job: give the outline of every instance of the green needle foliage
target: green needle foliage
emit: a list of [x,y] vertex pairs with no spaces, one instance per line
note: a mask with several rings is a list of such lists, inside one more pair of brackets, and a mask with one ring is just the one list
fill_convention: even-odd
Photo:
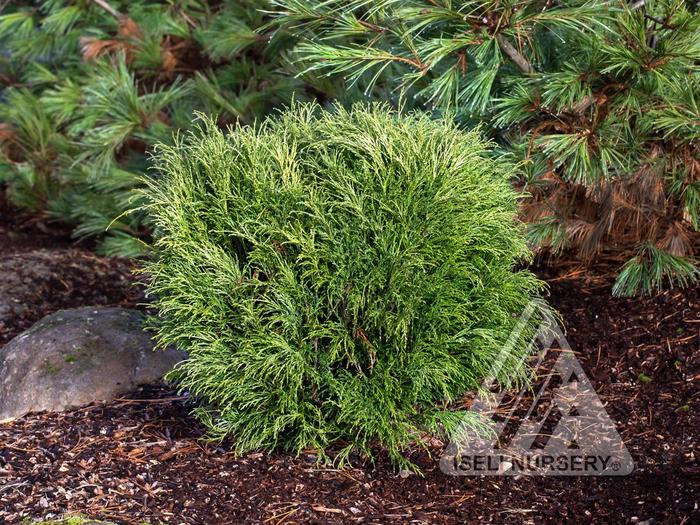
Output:
[[649,293],[668,285],[687,285],[696,281],[700,273],[695,255],[700,228],[700,19],[697,2],[678,0],[575,0],[567,1],[477,0],[339,1],[277,0],[280,23],[307,37],[296,49],[307,70],[388,85],[438,114],[448,108],[462,125],[482,121],[501,146],[522,161],[523,170],[516,184],[528,193],[522,209],[532,243],[556,254],[572,248],[587,262],[606,250],[638,251],[621,272],[615,294]]
[[270,6],[266,0],[220,1],[179,0],[165,3],[153,0],[120,1],[46,0],[39,2],[1,2],[0,25],[0,184],[4,182],[13,201],[35,212],[72,223],[78,236],[104,236],[100,250],[109,254],[134,255],[143,249],[139,240],[148,234],[148,219],[141,213],[123,213],[137,204],[133,193],[150,164],[147,151],[156,143],[169,140],[174,129],[187,129],[192,123],[194,110],[219,113],[221,126],[234,121],[251,122],[295,98],[299,100],[334,95],[334,86],[327,81],[316,82],[312,77],[297,78],[285,70],[285,53],[295,42],[288,32],[269,29],[266,11]]
[[174,344],[190,353],[170,376],[202,403],[196,413],[215,437],[232,436],[237,451],[280,448],[298,453],[311,448],[326,452],[333,443],[344,444],[336,459],[343,464],[353,450],[370,456],[373,444],[383,445],[395,461],[406,464],[402,451],[429,433],[450,431],[467,416],[447,409],[449,404],[480,385],[495,363],[503,362],[494,378],[509,384],[526,378],[523,359],[532,349],[532,339],[542,317],[539,313],[519,324],[519,315],[540,293],[544,285],[528,272],[513,269],[530,255],[521,225],[516,221],[517,195],[509,183],[513,167],[490,157],[477,132],[464,132],[448,120],[432,120],[424,114],[400,115],[385,106],[356,106],[322,113],[316,105],[298,105],[280,116],[253,127],[238,127],[225,134],[209,119],[172,145],[159,148],[156,165],[163,177],[148,179],[147,205],[157,228],[152,259],[145,263],[151,294],[160,313],[157,331],[161,345]]

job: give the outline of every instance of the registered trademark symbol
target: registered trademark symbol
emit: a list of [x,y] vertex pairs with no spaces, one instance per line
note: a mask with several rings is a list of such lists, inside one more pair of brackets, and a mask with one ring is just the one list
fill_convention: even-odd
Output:
[[613,471],[617,471],[620,470],[621,466],[620,462],[618,461],[614,461],[611,465],[611,467]]

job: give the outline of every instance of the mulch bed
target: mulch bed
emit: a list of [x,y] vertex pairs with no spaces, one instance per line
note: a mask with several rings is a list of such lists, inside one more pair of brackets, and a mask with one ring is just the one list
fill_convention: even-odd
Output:
[[[45,316],[60,309],[82,306],[120,306],[128,308],[142,308],[144,297],[143,289],[133,276],[134,262],[128,259],[99,257],[92,252],[90,242],[78,242],[71,238],[68,230],[63,227],[25,216],[4,200],[0,189],[0,268],[5,272],[13,272],[27,283],[18,299],[26,306],[22,313],[6,321],[0,320],[0,346]],[[45,269],[37,271],[38,265]]]
[[[631,476],[616,478],[571,477],[559,478],[519,477],[452,478],[438,470],[439,448],[429,454],[416,451],[411,458],[423,468],[424,476],[398,474],[381,453],[375,466],[358,462],[353,469],[338,470],[317,465],[312,453],[295,459],[286,455],[253,453],[237,458],[224,446],[204,442],[201,427],[189,415],[189,400],[162,386],[145,387],[126,399],[62,414],[34,414],[0,426],[0,523],[17,524],[25,518],[51,517],[72,511],[125,524],[151,522],[206,524],[231,523],[504,523],[508,524],[545,523],[700,523],[700,290],[674,290],[646,299],[617,299],[610,297],[611,271],[594,274],[564,264],[538,271],[551,284],[551,301],[567,322],[567,337],[634,459],[637,468]],[[107,279],[99,277],[88,283],[96,295],[58,295],[56,307],[84,305],[97,298],[104,303],[128,304],[130,289],[106,293]],[[43,299],[42,313],[52,309],[51,294]],[[96,263],[96,276],[108,270]]]

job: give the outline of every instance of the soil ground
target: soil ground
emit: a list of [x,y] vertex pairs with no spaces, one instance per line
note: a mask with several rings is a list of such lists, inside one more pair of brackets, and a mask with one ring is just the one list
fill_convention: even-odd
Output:
[[[20,296],[13,298],[25,304],[22,314],[8,320],[0,318],[0,346],[43,317],[60,309],[82,306],[120,306],[128,308],[142,308],[143,292],[131,273],[135,264],[127,259],[98,257],[91,251],[89,243],[73,241],[65,228],[41,222],[22,214],[7,203],[2,197],[2,188],[0,188],[0,265],[1,271],[14,271],[24,282]],[[0,294],[8,293],[0,285]]]
[[[551,286],[550,302],[560,311],[566,323],[567,337],[634,459],[636,470],[628,477],[504,478],[500,477],[458,478],[445,476],[437,467],[441,449],[415,452],[411,458],[423,468],[423,475],[400,476],[380,452],[376,465],[357,463],[353,469],[338,470],[317,465],[312,453],[296,458],[281,454],[253,453],[237,458],[223,445],[204,442],[200,425],[189,415],[189,400],[161,385],[148,386],[123,399],[62,414],[34,414],[0,426],[0,523],[16,524],[27,518],[45,518],[75,512],[120,523],[189,523],[194,524],[281,523],[513,523],[700,524],[700,289],[672,290],[644,300],[611,298],[610,291],[618,260],[597,265],[595,273],[564,263],[536,270]],[[131,273],[131,262],[98,258],[78,246],[68,251],[86,255],[78,269],[61,276],[68,286],[38,294],[33,315],[6,327],[0,337],[5,341],[55,309],[93,304],[134,306],[142,295]],[[64,254],[71,242],[62,232],[18,222],[5,205],[0,206],[0,256],[48,246]]]

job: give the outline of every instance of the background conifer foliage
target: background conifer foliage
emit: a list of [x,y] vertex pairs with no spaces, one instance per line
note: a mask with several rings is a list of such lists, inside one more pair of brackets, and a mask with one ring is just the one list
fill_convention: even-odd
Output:
[[123,213],[137,205],[133,190],[150,165],[149,152],[155,143],[170,141],[174,130],[192,126],[193,109],[219,114],[221,125],[238,120],[248,123],[291,100],[339,95],[327,81],[316,82],[310,78],[295,78],[294,70],[284,69],[284,52],[294,43],[287,32],[267,29],[266,0],[216,1],[182,0],[177,2],[97,0],[47,0],[39,2],[3,2],[0,26],[0,179],[9,185],[10,198],[23,207],[74,224],[78,236],[102,235],[101,252],[134,256],[143,250],[139,239],[148,232],[147,219],[142,213]]
[[219,116],[219,124],[252,122],[294,99],[351,102],[364,95],[433,111],[439,116],[447,111],[465,129],[477,124],[500,144],[496,154],[511,155],[521,163],[513,182],[523,191],[521,211],[532,245],[554,255],[573,252],[590,263],[604,251],[629,255],[613,290],[617,294],[651,293],[667,286],[694,283],[700,274],[697,256],[700,228],[700,15],[697,2],[680,0],[393,0],[309,1],[305,0],[173,1],[46,0],[39,2],[5,2],[0,17],[0,177],[14,203],[43,216],[74,224],[76,236],[99,236],[99,250],[108,254],[139,255],[151,230],[146,213],[136,212],[140,177],[149,171],[152,146],[170,142],[174,130],[191,128],[195,109]]
[[480,0],[334,1],[278,0],[281,23],[301,32],[307,37],[297,50],[307,69],[385,85],[408,94],[408,99],[438,112],[450,110],[464,126],[482,122],[503,148],[523,162],[516,184],[529,194],[522,209],[532,243],[557,254],[571,248],[589,262],[604,250],[622,250],[634,253],[620,273],[614,290],[616,294],[650,293],[669,284],[687,285],[700,275],[694,253],[700,227],[700,21],[697,2],[674,0],[582,0],[560,1]]

